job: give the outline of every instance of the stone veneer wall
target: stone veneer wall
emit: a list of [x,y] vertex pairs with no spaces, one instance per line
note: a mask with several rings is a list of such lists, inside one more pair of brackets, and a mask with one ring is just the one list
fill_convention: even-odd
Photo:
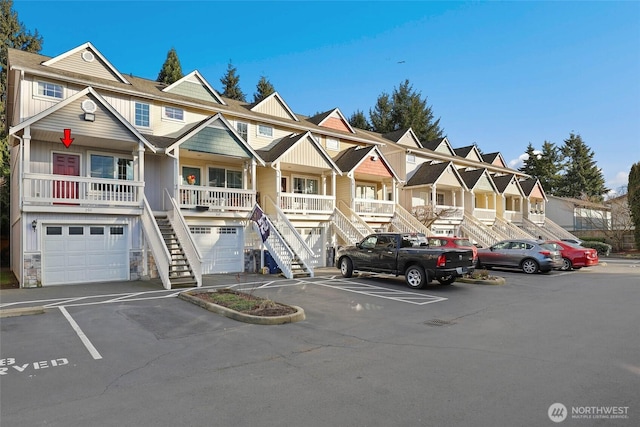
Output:
[[32,254],[24,253],[23,278],[23,282],[22,286],[26,288],[29,287],[42,287],[42,282],[41,253],[30,253]]
[[143,256],[142,251],[131,251],[129,259],[130,263],[130,280],[138,280],[142,277],[143,273]]

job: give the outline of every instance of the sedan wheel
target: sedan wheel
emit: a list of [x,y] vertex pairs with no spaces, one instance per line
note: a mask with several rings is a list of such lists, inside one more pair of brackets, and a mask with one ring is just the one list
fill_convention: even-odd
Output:
[[539,268],[539,267],[536,261],[531,259],[526,259],[522,262],[521,267],[523,271],[524,272],[528,274],[534,274],[538,272]]
[[563,258],[563,263],[561,268],[559,268],[563,271],[567,271],[572,269],[572,265],[571,261],[567,258]]
[[405,273],[405,280],[408,286],[415,289],[419,289],[423,288],[428,281],[424,270],[422,267],[413,265],[408,268]]

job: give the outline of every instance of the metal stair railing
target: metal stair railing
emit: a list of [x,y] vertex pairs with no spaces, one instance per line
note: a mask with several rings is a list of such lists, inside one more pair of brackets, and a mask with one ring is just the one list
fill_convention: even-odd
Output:
[[392,225],[401,232],[406,233],[422,233],[428,236],[434,236],[433,232],[424,224],[408,211],[398,204],[396,203],[394,215],[391,221]]
[[357,229],[364,237],[375,232],[354,210],[352,210],[344,201],[340,200],[338,202],[338,208]]
[[536,238],[524,230],[516,226],[503,218],[496,217],[496,219],[492,228],[497,230],[506,236],[511,239],[531,239]]
[[169,277],[169,272],[171,261],[171,256],[168,249],[165,244],[162,235],[145,196],[143,199],[143,209],[141,219],[144,237],[152,253],[159,276],[165,289],[171,289],[171,285]]
[[354,244],[363,240],[367,234],[363,234],[358,227],[353,224],[346,215],[345,215],[336,207],[331,218],[331,224],[338,235],[346,242],[350,244]]
[[321,254],[315,254],[295,228],[284,213],[270,196],[265,197],[274,210],[275,214],[274,218],[269,218],[274,227],[275,227],[293,252],[295,257],[302,263],[308,273],[313,277],[314,276],[313,267],[319,265]]
[[187,224],[175,200],[165,187],[163,197],[163,209],[166,200],[169,199],[170,208],[167,212],[167,216],[173,228],[175,234],[183,249],[188,262],[195,277],[198,287],[202,286],[202,256],[195,242]]

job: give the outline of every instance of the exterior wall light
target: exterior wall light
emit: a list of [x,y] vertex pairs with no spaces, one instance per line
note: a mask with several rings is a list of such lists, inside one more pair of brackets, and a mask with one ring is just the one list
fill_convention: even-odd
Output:
[[32,228],[35,233],[37,225],[37,220],[34,219],[31,224]]

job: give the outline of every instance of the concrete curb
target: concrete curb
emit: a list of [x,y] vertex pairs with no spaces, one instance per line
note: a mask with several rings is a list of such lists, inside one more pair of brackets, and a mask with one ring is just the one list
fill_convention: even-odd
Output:
[[506,282],[505,278],[501,277],[496,277],[496,279],[494,280],[471,279],[467,278],[457,278],[456,281],[457,282],[473,284],[484,285],[504,285]]
[[[303,308],[296,306],[288,306],[296,309],[296,312],[290,315],[278,316],[257,316],[245,314],[213,303],[208,302],[200,298],[193,296],[193,294],[212,292],[208,290],[197,290],[195,291],[188,291],[178,294],[178,298],[195,304],[210,311],[224,316],[229,318],[247,323],[265,325],[276,325],[296,322],[305,320],[305,314]],[[286,304],[278,303],[284,305]]]
[[45,309],[41,306],[35,306],[33,307],[12,308],[8,309],[0,309],[0,318],[4,318],[22,316],[40,314],[45,314]]

